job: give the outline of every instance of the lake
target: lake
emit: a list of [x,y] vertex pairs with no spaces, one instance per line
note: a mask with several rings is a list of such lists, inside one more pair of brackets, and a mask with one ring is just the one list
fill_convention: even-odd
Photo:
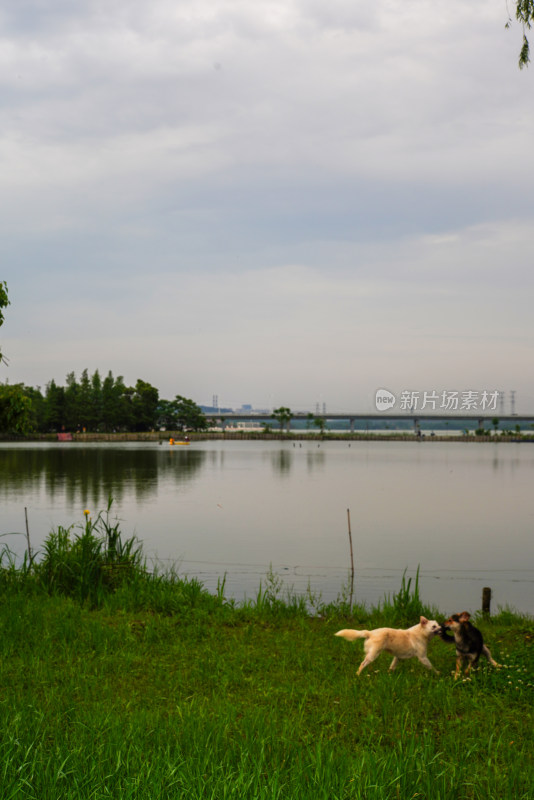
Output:
[[0,540],[20,557],[26,547],[24,512],[27,507],[32,548],[38,551],[52,527],[83,522],[83,510],[88,508],[93,516],[106,507],[109,495],[114,498],[112,517],[120,519],[124,539],[135,534],[142,542],[149,564],[177,565],[181,574],[198,577],[211,591],[226,574],[226,596],[255,597],[270,568],[283,579],[285,587],[304,594],[309,586],[326,601],[335,600],[348,582],[350,566],[347,508],[350,512],[355,566],[355,600],[375,605],[400,588],[403,575],[413,578],[419,565],[422,599],[445,613],[480,609],[483,586],[492,587],[492,610],[507,606],[531,615],[534,611],[534,445],[530,443],[482,443],[415,441],[207,441],[180,448],[158,443],[47,443],[0,444]]

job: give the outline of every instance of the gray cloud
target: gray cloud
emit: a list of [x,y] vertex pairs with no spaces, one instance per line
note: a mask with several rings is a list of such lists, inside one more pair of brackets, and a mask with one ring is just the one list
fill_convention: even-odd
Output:
[[[504,10],[480,0],[467,4],[460,0],[424,7],[414,0],[372,4],[236,0],[181,2],[26,2],[8,3],[0,17],[0,224],[2,260],[13,300],[2,333],[11,364],[4,377],[34,384],[86,367],[152,380],[167,397],[180,391],[206,402],[213,393],[263,405],[273,396],[285,403],[316,402],[318,393],[341,406],[366,399],[376,385],[409,379],[412,383],[511,382],[528,403],[534,401],[534,389],[521,364],[532,342],[529,307],[532,212],[524,197],[529,178],[533,117],[530,72],[516,70],[518,36],[504,30]],[[166,366],[179,355],[186,390]]]

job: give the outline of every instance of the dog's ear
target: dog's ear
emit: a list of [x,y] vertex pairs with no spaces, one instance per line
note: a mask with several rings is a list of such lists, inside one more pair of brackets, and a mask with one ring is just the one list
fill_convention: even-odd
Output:
[[460,621],[462,622],[466,622],[470,620],[470,616],[469,612],[465,611],[463,611],[459,616]]
[[420,623],[423,627],[424,626],[427,624],[428,624],[428,620],[426,617],[422,616],[420,618]]

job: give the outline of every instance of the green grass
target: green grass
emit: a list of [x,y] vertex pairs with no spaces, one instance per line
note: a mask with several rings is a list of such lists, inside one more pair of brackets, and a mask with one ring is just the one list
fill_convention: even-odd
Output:
[[477,622],[496,659],[506,665],[495,671],[484,664],[466,680],[454,681],[455,649],[435,639],[428,654],[441,675],[432,675],[416,661],[401,662],[395,674],[388,674],[390,657],[383,655],[357,679],[356,672],[364,648],[333,637],[338,628],[414,624],[423,608],[418,598],[418,585],[404,579],[400,591],[375,610],[357,606],[350,615],[345,599],[327,607],[311,597],[318,613],[310,614],[310,604],[287,593],[277,576],[269,572],[255,599],[241,605],[224,600],[224,580],[217,595],[209,595],[198,582],[174,574],[148,575],[138,563],[125,580],[103,581],[94,573],[100,591],[81,593],[78,581],[46,583],[42,567],[16,567],[7,559],[0,570],[0,798],[47,800],[202,798],[379,799],[430,798],[434,800],[527,800],[533,797],[533,620],[508,611]]

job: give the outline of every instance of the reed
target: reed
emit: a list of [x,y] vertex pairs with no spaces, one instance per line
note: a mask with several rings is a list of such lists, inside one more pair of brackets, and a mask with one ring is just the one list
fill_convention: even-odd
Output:
[[93,607],[102,605],[106,594],[114,591],[130,578],[133,574],[142,570],[142,545],[133,537],[123,542],[119,522],[111,522],[112,499],[110,497],[106,511],[100,511],[94,520],[88,511],[84,512],[84,522],[67,527],[59,526],[50,532],[44,543],[42,558],[35,560],[33,570],[36,581],[42,585],[49,594],[60,594],[76,598],[82,603],[88,602]]
[[411,620],[417,621],[421,615],[433,618],[438,613],[435,608],[424,605],[421,599],[419,589],[419,582],[420,566],[418,566],[416,571],[415,580],[412,588],[412,577],[406,579],[406,569],[402,577],[401,586],[398,592],[394,593],[392,597],[388,594],[385,598],[382,607],[382,612],[389,625],[393,626],[402,624]]

